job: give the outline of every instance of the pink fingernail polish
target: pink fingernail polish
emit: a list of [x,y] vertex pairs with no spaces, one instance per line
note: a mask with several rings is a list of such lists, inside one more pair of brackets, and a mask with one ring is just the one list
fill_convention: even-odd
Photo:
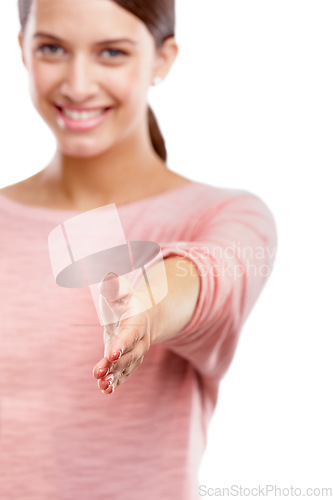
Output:
[[114,380],[114,376],[112,373],[111,375],[107,375],[109,376],[103,380],[104,381],[99,382],[99,387],[100,385],[101,390],[107,390],[110,386],[110,384],[113,384]]
[[118,352],[113,353],[113,361],[115,361],[119,359],[122,353],[121,351],[116,351]]
[[102,367],[99,371],[99,378],[101,378],[105,376],[106,376],[109,371],[109,368],[107,367],[103,368]]
[[[109,393],[112,393],[114,389],[113,388],[113,379],[110,379],[108,382],[108,384],[106,388],[101,390],[104,392],[108,392],[109,390]],[[111,387],[111,391],[110,389]]]

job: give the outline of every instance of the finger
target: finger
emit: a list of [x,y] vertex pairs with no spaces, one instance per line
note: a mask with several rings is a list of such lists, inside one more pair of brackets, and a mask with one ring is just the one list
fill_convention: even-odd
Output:
[[102,392],[106,394],[110,394],[114,392],[115,388],[119,386],[126,381],[133,372],[142,364],[145,355],[141,355],[135,362],[131,363],[128,367],[123,369],[119,374],[111,374],[107,376],[103,381],[98,380],[98,385]]
[[[104,336],[105,348],[104,357],[94,366],[93,371],[93,376],[98,379],[105,377],[111,370],[110,370],[113,363],[120,359],[120,357],[129,352],[133,350],[136,344],[142,339],[145,332],[142,327],[142,333],[138,329],[134,330],[129,328],[127,330],[122,332],[124,338],[119,341],[118,337],[115,339],[111,337],[110,341],[104,331]],[[115,340],[118,342],[115,345]],[[108,356],[106,355],[108,352]]]
[[117,377],[121,373],[129,368],[133,364],[143,355],[146,354],[147,350],[145,347],[145,342],[141,341],[136,346],[133,350],[127,353],[122,356],[117,360],[111,363],[109,370],[109,374],[117,374]]
[[101,281],[99,284],[99,291],[102,296],[112,299],[118,295],[119,289],[119,282],[117,273],[109,272]]
[[118,278],[114,273],[110,273],[99,283],[99,289],[100,293],[99,300],[99,306],[100,312],[104,325],[116,325],[119,321],[122,314],[128,309],[129,303],[133,294],[133,290],[127,280],[122,277]]
[[112,364],[110,370],[108,374],[105,378],[98,380],[98,385],[101,390],[106,390],[108,387],[108,383],[111,379],[112,384],[116,385],[116,381],[119,379],[123,382],[135,370],[140,366],[143,360],[144,356],[148,350],[143,340],[137,347],[135,351],[127,354],[118,362]]
[[105,298],[101,294],[99,297],[99,306],[100,314],[102,319],[102,323],[104,326],[104,331],[107,330],[107,333],[111,334],[113,330],[115,330],[119,321],[120,315],[120,311],[116,311],[113,307],[112,309],[108,303],[107,303]]
[[110,325],[106,325],[104,328],[103,336],[104,348],[104,357],[107,357],[107,353],[109,352],[110,347],[114,341],[117,336],[119,329],[119,321],[118,323]]
[[144,359],[144,355],[142,354],[138,359],[129,366],[123,370],[121,372],[119,376],[114,378],[113,382],[114,390],[117,386],[118,387],[128,379],[141,365]]
[[110,394],[114,392],[115,388],[115,386],[114,377],[108,376],[110,377],[102,382],[98,381],[99,388],[100,388],[102,393],[106,394]]
[[93,376],[96,378],[101,378],[106,376],[109,372],[110,364],[109,360],[105,357],[104,356],[93,368]]
[[146,327],[142,324],[138,324],[134,325],[130,323],[121,325],[117,336],[110,344],[106,355],[107,359],[111,362],[118,360],[122,356],[127,353],[133,350],[137,343],[142,339],[146,332]]
[[133,292],[133,289],[130,283],[126,278],[122,276],[118,277],[115,273],[108,273],[104,279],[100,282],[99,286],[99,290],[100,294],[110,301],[114,301],[119,299]]
[[[140,340],[145,333],[142,324],[138,325],[135,325],[137,329],[139,325],[142,330],[142,334],[132,328],[130,323],[127,322],[122,331],[122,336],[119,340],[116,335],[119,327],[115,327],[114,325],[107,325],[104,329],[103,337],[104,345],[104,357],[93,367],[93,376],[98,379],[106,376],[110,372],[105,370],[106,368],[110,368],[112,362],[117,360],[125,353],[133,349],[136,342]],[[129,334],[131,335],[126,339],[122,338]],[[124,330],[126,325],[126,331]]]

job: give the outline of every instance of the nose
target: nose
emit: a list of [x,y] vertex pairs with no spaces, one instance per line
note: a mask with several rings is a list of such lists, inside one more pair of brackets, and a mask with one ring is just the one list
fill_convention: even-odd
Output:
[[98,90],[98,85],[94,73],[92,64],[87,59],[84,54],[78,54],[72,58],[66,67],[66,73],[60,89],[62,95],[77,103],[83,102],[94,96]]

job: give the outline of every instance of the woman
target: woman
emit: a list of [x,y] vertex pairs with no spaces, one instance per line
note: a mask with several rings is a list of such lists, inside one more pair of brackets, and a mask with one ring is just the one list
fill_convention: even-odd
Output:
[[[182,177],[167,168],[164,142],[153,114],[147,104],[148,87],[166,77],[179,51],[174,36],[174,1],[84,0],[19,0],[21,28],[19,41],[29,78],[31,97],[37,110],[55,135],[57,147],[53,160],[36,175],[0,190],[1,270],[1,426],[1,489],[4,499],[91,500],[99,495],[118,500],[142,498],[191,500],[199,498],[198,471],[206,441],[207,426],[216,405],[220,381],[231,364],[241,329],[272,269],[277,238],[275,222],[269,209],[259,197],[247,191],[217,188]],[[160,243],[168,280],[168,295],[162,302],[135,317],[135,325],[123,322],[118,335],[109,345],[101,359],[100,326],[96,325],[96,313],[87,289],[72,290],[56,286],[50,269],[47,239],[51,229],[72,216],[115,202],[127,240],[148,240]],[[133,293],[134,302],[141,297]]]

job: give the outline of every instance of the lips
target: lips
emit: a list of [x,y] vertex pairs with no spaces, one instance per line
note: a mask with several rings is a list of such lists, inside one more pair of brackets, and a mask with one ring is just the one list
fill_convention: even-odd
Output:
[[86,107],[81,106],[77,106],[69,104],[63,104],[59,102],[56,102],[54,103],[58,108],[65,109],[63,108],[67,109],[81,111],[89,111],[102,109],[106,109],[112,107],[110,106],[104,106],[102,105]]
[[57,113],[59,124],[62,128],[67,128],[71,130],[88,130],[95,127],[104,121],[106,117],[113,108],[111,107],[79,108],[72,106],[62,106],[55,103],[55,106]]
[[89,111],[81,111],[71,110],[63,108],[62,110],[61,110],[64,115],[74,120],[87,120],[91,118],[94,118],[101,115],[105,110],[105,109]]
[[74,120],[86,120],[90,118],[93,118],[100,115],[105,111],[112,107],[105,107],[83,108],[78,108],[66,105],[67,106],[61,106],[56,104],[57,109],[58,109],[66,116]]

